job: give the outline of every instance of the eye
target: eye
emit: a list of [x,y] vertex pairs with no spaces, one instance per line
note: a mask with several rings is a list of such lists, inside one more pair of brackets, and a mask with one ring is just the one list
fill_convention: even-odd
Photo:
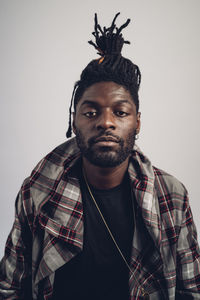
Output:
[[128,113],[120,110],[118,111],[116,111],[115,114],[119,117],[125,117],[129,114]]
[[97,112],[95,111],[89,111],[83,114],[83,115],[87,117],[88,118],[94,118],[97,114]]

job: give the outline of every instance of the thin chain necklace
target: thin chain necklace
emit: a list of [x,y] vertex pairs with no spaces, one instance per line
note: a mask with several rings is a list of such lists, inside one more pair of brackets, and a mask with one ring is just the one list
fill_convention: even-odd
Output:
[[[130,267],[126,259],[117,243],[106,221],[95,199],[88,183],[84,169],[83,170],[83,174],[86,185],[89,193],[97,209],[104,224],[109,234],[117,249],[121,257],[125,263],[127,267],[137,283],[139,286],[139,283],[136,277]],[[149,300],[149,294],[143,289],[145,288],[141,288],[142,295],[144,300]]]

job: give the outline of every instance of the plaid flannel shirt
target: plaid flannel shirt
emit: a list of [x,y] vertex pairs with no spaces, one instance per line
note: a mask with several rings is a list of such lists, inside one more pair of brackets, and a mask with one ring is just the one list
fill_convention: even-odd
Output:
[[[55,271],[70,260],[81,251],[83,246],[84,216],[80,188],[75,166],[80,154],[74,137],[58,147],[44,158],[36,167],[29,178],[25,180],[16,200],[16,210],[15,221],[7,242],[4,256],[0,265],[0,299],[52,299]],[[150,162],[141,152],[136,145],[129,163],[129,173],[133,190],[137,201],[136,221],[134,233],[130,266],[132,270],[129,281],[130,291],[130,300],[137,299],[142,299],[142,287],[149,293],[150,300],[163,299],[200,299],[200,253],[197,241],[196,231],[188,201],[187,192],[183,185],[176,179],[170,175],[152,166]]]

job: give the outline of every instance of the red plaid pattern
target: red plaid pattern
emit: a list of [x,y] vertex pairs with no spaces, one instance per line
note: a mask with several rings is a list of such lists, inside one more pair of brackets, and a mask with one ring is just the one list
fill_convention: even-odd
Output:
[[[83,246],[83,209],[81,195],[77,173],[78,171],[76,162],[80,159],[80,153],[75,139],[71,139],[58,147],[44,158],[36,167],[29,178],[25,179],[16,201],[16,210],[15,221],[7,242],[4,256],[0,265],[0,299],[46,299],[52,298],[55,271],[81,251]],[[130,274],[130,300],[142,299],[142,287],[148,292],[151,300],[159,299],[200,299],[200,253],[197,241],[196,231],[188,201],[187,191],[178,180],[166,173],[152,166],[148,159],[143,155],[136,145],[129,163],[129,173],[137,202],[135,230],[133,240],[132,255],[130,264],[133,274]]]

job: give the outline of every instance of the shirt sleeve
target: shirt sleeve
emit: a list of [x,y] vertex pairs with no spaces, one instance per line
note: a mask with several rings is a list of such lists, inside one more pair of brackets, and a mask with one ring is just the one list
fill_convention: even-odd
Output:
[[200,299],[200,252],[198,243],[197,238],[197,233],[192,214],[188,201],[188,196],[186,199],[184,210],[184,216],[180,231],[177,248],[177,279],[176,298],[177,300],[182,299],[196,299],[194,300]]
[[32,237],[30,225],[31,223],[30,204],[30,193],[29,184],[25,181],[17,197],[15,207],[15,218],[13,226],[6,243],[5,252],[4,256],[0,263],[0,299],[7,299],[11,300],[18,299],[27,299],[25,300],[31,299],[31,257]]

